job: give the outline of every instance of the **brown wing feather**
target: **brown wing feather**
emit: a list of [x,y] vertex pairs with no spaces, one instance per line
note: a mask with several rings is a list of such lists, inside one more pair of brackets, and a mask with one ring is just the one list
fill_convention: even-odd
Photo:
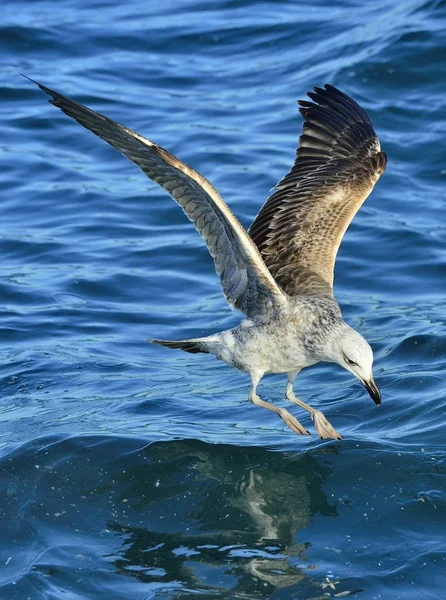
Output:
[[151,179],[166,189],[192,222],[204,240],[214,260],[216,271],[220,276],[223,292],[229,303],[249,316],[255,316],[268,311],[272,306],[283,305],[287,301],[284,293],[279,288],[269,272],[258,250],[238,220],[209,181],[166,150],[127,128],[96,112],[56,92],[41,84],[34,82],[46,93],[51,96],[51,103],[118,150],[139,167]]
[[326,85],[324,89],[318,87],[307,95],[315,102],[300,101],[300,111],[305,119],[295,162],[291,170],[277,185],[277,191],[267,200],[249,229],[249,234],[259,249],[269,270],[282,289],[290,295],[318,293],[332,294],[334,266],[337,252],[343,236],[351,221],[385,169],[387,160],[369,118],[356,102],[332,86]]

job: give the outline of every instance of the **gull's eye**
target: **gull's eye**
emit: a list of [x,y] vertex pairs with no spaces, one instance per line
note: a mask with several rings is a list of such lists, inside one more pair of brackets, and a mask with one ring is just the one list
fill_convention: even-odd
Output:
[[344,358],[348,365],[353,366],[358,366],[358,364],[357,363],[346,356],[344,354]]

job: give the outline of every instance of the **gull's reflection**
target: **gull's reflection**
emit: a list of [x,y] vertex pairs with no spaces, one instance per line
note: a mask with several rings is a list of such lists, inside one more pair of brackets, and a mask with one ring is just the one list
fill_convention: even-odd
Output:
[[[275,589],[295,586],[295,591],[309,598],[323,597],[323,593],[305,553],[310,544],[302,533],[314,514],[335,515],[337,510],[329,504],[322,488],[329,471],[311,455],[272,452],[261,448],[240,448],[224,445],[217,446],[191,441],[152,444],[144,451],[146,464],[128,468],[113,484],[123,491],[131,518],[108,523],[108,528],[123,535],[124,549],[114,557],[114,565],[120,572],[156,586],[166,594],[170,585],[206,598],[224,597],[233,598],[269,598]],[[135,515],[142,515],[143,527],[136,523]]]

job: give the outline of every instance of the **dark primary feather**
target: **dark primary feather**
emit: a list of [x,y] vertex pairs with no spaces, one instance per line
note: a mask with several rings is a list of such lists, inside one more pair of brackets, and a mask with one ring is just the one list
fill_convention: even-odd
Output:
[[299,100],[300,112],[305,118],[295,161],[291,170],[276,186],[277,190],[265,203],[250,228],[249,233],[260,251],[268,268],[281,288],[290,295],[314,293],[332,294],[334,264],[338,248],[346,229],[384,170],[387,160],[369,118],[356,102],[332,86],[326,85],[307,94],[314,102]]
[[214,260],[216,271],[220,276],[223,292],[229,303],[249,316],[254,316],[269,310],[273,305],[285,302],[286,298],[275,282],[265,265],[258,250],[242,226],[218,193],[206,179],[166,150],[110,119],[34,81],[51,98],[50,103],[57,107],[119,151],[138,166],[151,179],[166,189],[192,222],[204,240]]

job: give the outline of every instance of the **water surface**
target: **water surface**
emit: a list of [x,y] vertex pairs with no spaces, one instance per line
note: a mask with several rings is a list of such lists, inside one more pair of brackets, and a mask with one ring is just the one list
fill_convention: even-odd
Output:
[[[222,598],[286,600],[357,596],[363,599],[439,599],[444,597],[446,516],[444,431],[446,354],[444,285],[446,270],[444,211],[444,3],[436,1],[319,2],[170,0],[163,2],[13,1],[3,6],[0,41],[1,211],[1,329],[0,516],[0,598],[5,600]],[[273,186],[291,166],[301,123],[295,101],[314,85],[332,83],[354,97],[368,111],[389,158],[388,169],[347,233],[336,266],[336,293],[347,320],[369,340],[376,353],[376,378],[383,392],[383,404],[378,410],[357,381],[334,366],[324,364],[301,373],[295,389],[307,402],[321,409],[345,437],[341,443],[296,437],[279,419],[247,402],[248,378],[208,356],[189,355],[146,344],[149,337],[180,338],[206,334],[236,325],[240,317],[226,306],[207,249],[173,201],[120,155],[48,104],[42,93],[18,75],[20,71],[87,104],[162,144],[208,177],[247,227]],[[262,380],[261,396],[284,406],[284,375]],[[307,416],[296,414],[314,432]]]

